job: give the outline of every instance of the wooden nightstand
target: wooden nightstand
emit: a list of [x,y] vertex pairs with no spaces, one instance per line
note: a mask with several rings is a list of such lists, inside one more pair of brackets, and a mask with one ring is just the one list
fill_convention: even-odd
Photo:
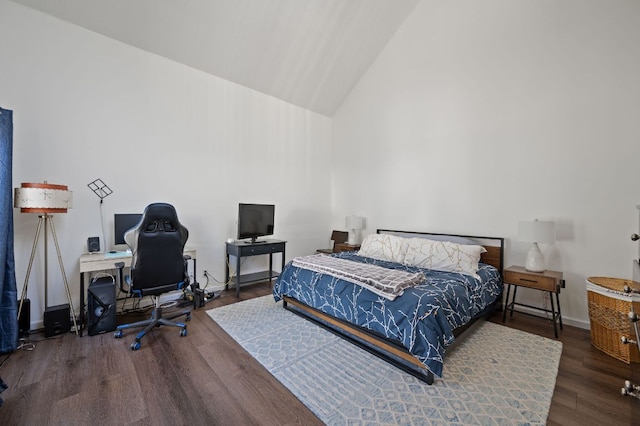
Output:
[[334,253],[340,252],[351,251],[355,251],[359,250],[361,246],[359,244],[357,245],[352,245],[345,243],[334,244]]
[[[513,316],[514,306],[517,305],[550,313],[554,328],[555,337],[558,338],[557,324],[559,323],[561,329],[563,328],[559,298],[560,289],[564,286],[563,273],[558,271],[547,270],[543,272],[531,272],[520,266],[511,266],[504,269],[504,283],[507,284],[506,304],[503,314],[503,324],[506,320],[506,316],[507,310],[511,309],[510,316]],[[515,302],[517,287],[525,287],[534,289],[549,293],[549,297],[551,306],[551,310],[548,309]],[[510,289],[513,285],[513,295],[510,303],[509,301]],[[557,306],[557,313],[554,303],[553,297],[554,293]]]

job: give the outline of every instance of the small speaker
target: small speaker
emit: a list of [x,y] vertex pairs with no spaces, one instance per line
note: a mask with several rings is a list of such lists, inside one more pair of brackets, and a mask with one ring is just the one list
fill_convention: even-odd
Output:
[[99,252],[100,250],[100,242],[99,237],[89,237],[87,241],[88,252],[92,253],[95,252]]
[[45,337],[50,337],[67,333],[71,330],[70,311],[69,303],[46,308],[44,312],[44,319],[43,319],[45,331]]
[[[30,332],[30,299],[24,299],[18,320],[19,334],[19,338],[29,336]],[[17,301],[18,309],[20,309],[20,300]]]
[[88,294],[87,313],[88,319],[87,323],[88,333],[91,336],[106,332],[110,332],[116,330],[116,287],[115,283],[111,277],[100,277],[91,282],[88,288]]

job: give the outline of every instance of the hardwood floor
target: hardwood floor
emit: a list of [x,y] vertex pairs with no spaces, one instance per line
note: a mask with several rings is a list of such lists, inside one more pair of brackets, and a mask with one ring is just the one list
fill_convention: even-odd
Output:
[[[113,333],[79,338],[74,334],[38,341],[33,351],[21,350],[14,352],[0,370],[0,375],[10,388],[1,395],[5,403],[0,409],[0,425],[87,425],[91,424],[154,425],[305,425],[323,424],[314,415],[206,315],[206,309],[237,302],[234,291],[229,291],[192,313],[192,319],[188,324],[188,336],[180,337],[179,330],[157,329],[144,338],[140,350],[132,351],[129,346],[135,333],[130,331],[121,339],[113,339]],[[241,300],[271,293],[267,283],[242,289]],[[32,339],[42,339],[42,335],[33,335]]]
[[[10,388],[1,395],[5,403],[0,409],[0,425],[83,425],[88,424],[159,425],[307,425],[322,424],[314,415],[206,315],[206,309],[238,302],[231,290],[207,304],[206,308],[193,311],[187,337],[180,337],[178,330],[156,330],[143,339],[142,348],[137,352],[128,348],[134,332],[126,333],[124,339],[114,339],[112,333],[80,338],[71,333],[60,337],[46,339],[40,334],[31,335],[31,339],[36,341],[34,350],[21,349],[11,354],[0,370],[0,375]],[[548,421],[549,425],[631,425],[632,417],[640,420],[640,401],[619,395],[625,379],[633,378],[635,383],[640,383],[636,365],[629,366],[593,348],[587,330],[566,326],[559,339],[563,342],[563,354]],[[507,326],[553,338],[553,327],[545,320],[515,313],[513,318],[507,320]],[[270,294],[270,288],[266,283],[243,288],[240,300]],[[501,314],[497,314],[491,320],[501,324]],[[0,363],[7,356],[0,355]]]
[[[632,379],[632,383],[640,383],[639,364],[628,365],[591,346],[590,331],[565,325],[563,330],[559,332],[559,340],[564,344],[555,388],[547,424],[552,425],[640,425],[640,401],[631,397],[623,397],[620,392],[625,380]],[[515,313],[512,319],[508,317],[504,325],[550,338],[554,338],[552,322],[545,319],[523,314]],[[502,325],[502,312],[496,312],[490,320]]]

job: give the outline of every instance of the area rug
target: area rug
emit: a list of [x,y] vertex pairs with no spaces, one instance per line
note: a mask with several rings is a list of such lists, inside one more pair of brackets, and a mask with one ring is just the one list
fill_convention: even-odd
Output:
[[446,356],[443,378],[437,378],[431,386],[400,370],[316,325],[282,308],[282,302],[276,303],[270,295],[206,311],[211,318],[282,383],[321,420],[328,425],[364,424],[371,425],[545,425],[554,390],[562,348],[561,342],[484,321]]

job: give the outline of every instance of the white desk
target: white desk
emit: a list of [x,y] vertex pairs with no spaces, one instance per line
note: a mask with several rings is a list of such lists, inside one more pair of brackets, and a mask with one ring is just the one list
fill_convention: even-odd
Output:
[[[105,252],[107,253],[85,253],[81,255],[79,260],[80,278],[80,303],[79,334],[81,338],[85,324],[85,280],[85,273],[96,272],[116,269],[115,264],[119,262],[123,262],[126,268],[131,266],[132,253],[128,251],[120,251],[115,253]],[[196,274],[196,250],[191,248],[185,247],[184,254],[190,256],[193,261],[193,275],[195,280]]]

